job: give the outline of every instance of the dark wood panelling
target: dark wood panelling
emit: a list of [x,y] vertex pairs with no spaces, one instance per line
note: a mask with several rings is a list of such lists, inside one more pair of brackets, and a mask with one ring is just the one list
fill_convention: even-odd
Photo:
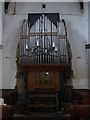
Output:
[[90,105],[90,90],[84,89],[77,89],[75,90],[74,88],[73,92],[73,96],[74,104],[77,104],[80,105],[78,104],[83,105]]
[[90,113],[89,115],[90,111],[90,105],[72,105],[71,108],[72,112],[71,115],[73,119],[74,120],[78,119],[78,118],[82,120],[85,120],[83,119],[88,120],[90,119]]
[[12,120],[13,116],[13,111],[14,113],[13,108],[13,106],[11,105],[0,105],[0,110],[2,110],[2,120]]
[[64,69],[69,67],[70,65],[71,64],[67,64],[63,63],[65,64],[61,63],[63,64],[31,64],[29,65],[25,64],[27,65],[21,64],[19,64],[19,67],[25,71],[31,71],[31,72],[35,71],[33,72],[38,71],[48,71],[46,70],[51,71],[59,71],[60,73],[61,70],[65,70]]
[[16,103],[17,99],[17,94],[15,89],[3,89],[1,90],[0,91],[0,97],[4,99],[4,103],[10,105],[14,105]]
[[[60,89],[60,79],[59,72],[49,72],[49,75],[45,75],[45,74],[48,70],[48,68],[46,72],[28,72],[28,84],[27,82],[28,87],[28,91],[34,91],[36,89],[43,89],[41,90],[48,89],[46,90],[51,89],[51,90],[54,89],[55,91],[59,91]],[[48,84],[45,83],[46,81],[47,83]]]

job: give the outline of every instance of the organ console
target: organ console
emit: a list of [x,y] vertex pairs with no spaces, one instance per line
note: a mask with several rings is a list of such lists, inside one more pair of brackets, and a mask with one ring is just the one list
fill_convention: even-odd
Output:
[[[68,81],[72,74],[72,70],[71,61],[72,58],[70,45],[67,36],[67,29],[66,24],[64,19],[60,19],[59,14],[60,13],[29,13],[28,15],[28,19],[23,21],[23,22],[19,36],[19,40],[17,50],[17,82],[18,80],[17,88],[19,92],[19,97],[24,95],[27,94],[27,111],[30,113],[58,113],[60,112],[62,100],[64,100],[66,83]],[[21,83],[23,85],[20,87]],[[20,89],[25,89],[23,90]]]

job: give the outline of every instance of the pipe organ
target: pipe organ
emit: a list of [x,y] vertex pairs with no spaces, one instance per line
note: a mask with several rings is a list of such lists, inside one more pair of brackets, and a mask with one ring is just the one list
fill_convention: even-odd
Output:
[[25,88],[27,96],[27,111],[31,113],[34,112],[45,112],[57,113],[60,111],[62,98],[63,99],[62,95],[66,94],[62,91],[64,91],[65,84],[63,83],[67,82],[67,79],[69,79],[71,75],[71,58],[72,58],[70,45],[68,40],[67,37],[67,29],[66,24],[64,19],[60,19],[59,17],[59,13],[29,13],[27,21],[26,18],[23,22],[19,36],[19,41],[17,49],[17,76],[23,76],[24,81],[26,87]]

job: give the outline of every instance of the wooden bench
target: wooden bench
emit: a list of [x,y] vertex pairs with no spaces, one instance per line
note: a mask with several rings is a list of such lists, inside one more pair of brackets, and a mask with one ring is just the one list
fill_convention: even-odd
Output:
[[[3,118],[0,120],[12,120],[13,114],[13,106],[11,105],[0,105],[0,117]],[[2,116],[3,117],[1,117],[1,116]]]
[[90,105],[90,90],[73,90],[73,96],[74,104],[86,105]]
[[90,105],[73,105],[71,106],[70,107],[72,112],[71,113],[71,117],[73,120],[76,119],[74,120],[78,119],[82,119],[80,120],[88,119],[86,120],[90,119]]
[[10,105],[15,105],[15,104],[17,100],[17,96],[16,91],[15,89],[0,89],[0,98],[3,98],[4,99],[4,103]]

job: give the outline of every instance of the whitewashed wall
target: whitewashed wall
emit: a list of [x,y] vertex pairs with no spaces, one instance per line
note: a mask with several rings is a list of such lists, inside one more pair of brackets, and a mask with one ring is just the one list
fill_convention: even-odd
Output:
[[[2,2],[0,2],[0,44],[2,44]],[[2,49],[0,49],[0,89],[2,89]]]
[[[72,65],[73,67],[75,78],[73,82],[74,88],[77,88],[82,89],[88,88],[88,77],[87,73],[88,67],[87,69],[88,63],[87,65],[85,46],[83,46],[87,43],[88,39],[88,3],[84,3],[84,12],[83,14],[81,13],[79,3],[46,3],[46,10],[45,8],[44,12],[54,13],[58,12],[62,15],[60,15],[61,18],[65,18],[67,24],[68,30],[68,38],[69,38],[72,49],[73,58],[72,62],[73,61]],[[5,15],[3,12],[3,42],[4,46],[3,51],[3,64],[2,68],[3,68],[2,72],[3,72],[2,76],[3,84],[3,88],[10,88],[10,89],[15,87],[16,79],[15,81],[16,67],[15,61],[16,53],[16,49],[18,42],[18,33],[23,20],[23,19],[28,17],[27,14],[33,12],[35,13],[42,12],[41,5],[41,3],[16,3],[16,15],[9,15],[13,13],[13,12],[10,7],[8,15]]]
[[[89,85],[88,86],[90,90],[90,49],[87,50],[88,60],[88,83]],[[90,45],[90,12],[88,12],[88,42]],[[88,7],[88,11],[90,11],[90,3],[89,1]]]

